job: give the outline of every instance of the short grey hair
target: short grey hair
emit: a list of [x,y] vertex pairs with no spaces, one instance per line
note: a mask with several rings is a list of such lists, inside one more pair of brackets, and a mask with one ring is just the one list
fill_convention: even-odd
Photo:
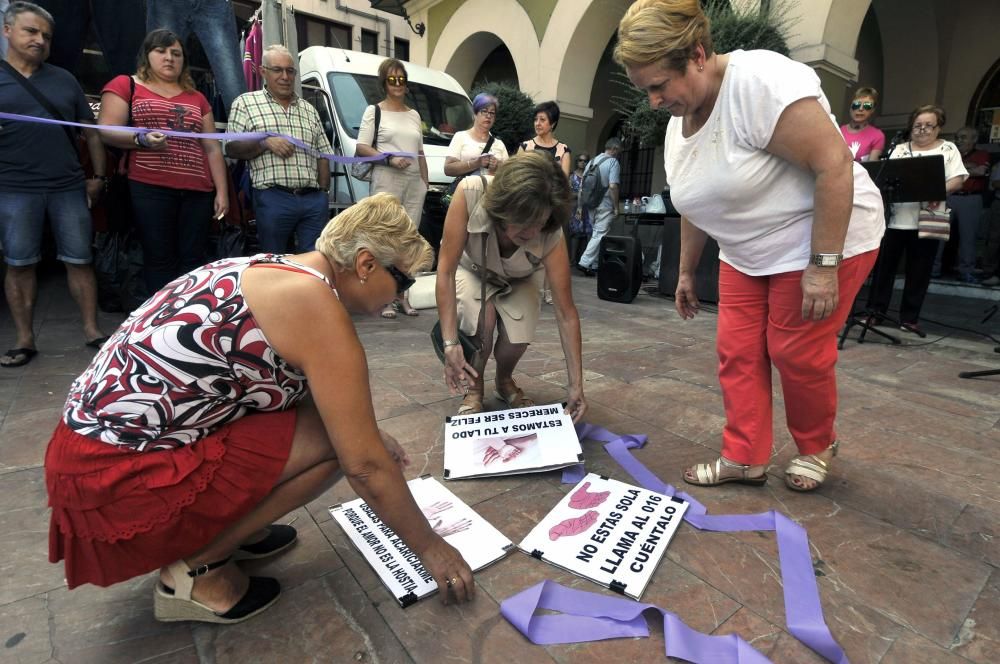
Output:
[[612,149],[620,151],[623,149],[623,143],[619,138],[615,137],[611,137],[606,141],[605,146],[605,150],[612,150]]
[[978,142],[979,131],[975,128],[971,126],[966,125],[957,130],[955,133],[956,138],[961,134],[971,134]]
[[6,26],[13,26],[17,16],[23,13],[33,13],[41,17],[47,21],[52,29],[56,28],[53,16],[46,10],[35,3],[19,0],[9,4],[3,15],[3,24]]
[[271,60],[269,56],[273,54],[278,54],[288,56],[293,62],[294,67],[294,59],[291,53],[284,45],[278,44],[272,44],[265,48],[262,53],[262,64],[271,65]]

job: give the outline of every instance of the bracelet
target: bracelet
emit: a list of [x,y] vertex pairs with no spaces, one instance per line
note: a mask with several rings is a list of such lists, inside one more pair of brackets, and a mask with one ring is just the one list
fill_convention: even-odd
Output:
[[135,145],[141,148],[149,148],[148,143],[143,140],[144,134],[139,132],[133,134],[133,141]]
[[460,341],[456,339],[457,340],[443,340],[443,347],[446,348],[453,346],[457,346],[460,345]]

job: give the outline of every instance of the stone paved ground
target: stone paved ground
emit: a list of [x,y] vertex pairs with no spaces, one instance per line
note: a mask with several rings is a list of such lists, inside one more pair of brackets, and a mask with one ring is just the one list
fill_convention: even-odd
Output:
[[[498,602],[543,578],[598,592],[598,587],[517,552],[477,575],[479,598],[464,607],[442,607],[434,598],[400,611],[331,520],[326,506],[354,497],[345,482],[292,516],[301,535],[299,545],[271,562],[252,566],[280,577],[286,592],[274,608],[245,624],[229,627],[155,623],[151,608],[152,575],[110,588],[65,589],[61,567],[46,562],[47,516],[42,466],[44,450],[69,384],[89,360],[61,277],[44,282],[37,315],[41,353],[29,366],[0,374],[0,524],[5,550],[0,563],[0,662],[390,662],[663,662],[663,629],[654,625],[652,638],[544,648],[529,644],[499,615]],[[728,487],[690,491],[715,514],[779,509],[809,529],[827,621],[853,662],[896,664],[1000,661],[1000,379],[958,380],[958,371],[1000,366],[990,344],[965,335],[928,345],[851,344],[841,356],[840,452],[830,481],[817,494],[793,494],[781,484],[781,470],[793,451],[778,409],[772,477],[766,488]],[[666,300],[644,295],[631,305],[603,303],[594,295],[594,281],[577,277],[574,284],[581,311],[591,421],[619,432],[649,433],[651,444],[636,455],[665,480],[678,484],[683,466],[715,456],[724,413],[715,376],[714,315],[708,311],[693,322],[681,322]],[[716,634],[739,633],[776,662],[821,662],[785,631],[776,546],[771,534],[704,534],[684,525],[642,599],[675,612],[695,628]],[[373,399],[380,424],[406,446],[415,461],[409,475],[440,474],[442,418],[458,406],[442,385],[440,369],[426,339],[435,314],[427,312],[415,319],[358,321],[358,329],[369,354]],[[556,472],[537,476],[452,483],[448,486],[516,542],[565,492]],[[560,400],[565,371],[551,309],[546,308],[540,335],[522,362],[519,383],[539,402]],[[985,305],[941,298],[927,313],[975,326]],[[621,479],[628,479],[595,442],[585,444],[588,467]],[[13,342],[9,315],[0,318],[0,347]],[[119,319],[105,317],[108,331]]]

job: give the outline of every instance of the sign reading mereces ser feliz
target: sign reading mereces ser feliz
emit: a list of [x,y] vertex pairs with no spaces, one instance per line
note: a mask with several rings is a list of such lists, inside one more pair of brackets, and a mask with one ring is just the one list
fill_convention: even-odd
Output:
[[682,520],[689,503],[685,501],[590,473],[551,510],[520,544],[519,548],[530,555],[572,572],[634,599],[639,600]]

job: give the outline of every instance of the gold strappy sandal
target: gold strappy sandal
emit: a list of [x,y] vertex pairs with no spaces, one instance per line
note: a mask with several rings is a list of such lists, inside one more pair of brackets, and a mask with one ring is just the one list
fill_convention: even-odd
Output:
[[[752,466],[735,463],[720,456],[714,463],[705,463],[697,464],[688,470],[693,470],[695,480],[689,479],[686,471],[682,476],[685,482],[699,486],[715,486],[727,483],[736,483],[754,486],[760,486],[765,484],[767,480],[766,469],[758,476],[750,476],[749,471]],[[742,474],[722,477],[722,467],[740,470]]]
[[[800,492],[812,491],[818,488],[824,483],[829,471],[829,462],[823,460],[816,455],[801,455],[793,458],[785,471],[785,482],[789,489]],[[817,483],[808,488],[797,486],[792,481],[793,475],[813,480]],[[828,449],[832,450],[831,461],[837,454],[839,446],[839,441],[834,441]]]

